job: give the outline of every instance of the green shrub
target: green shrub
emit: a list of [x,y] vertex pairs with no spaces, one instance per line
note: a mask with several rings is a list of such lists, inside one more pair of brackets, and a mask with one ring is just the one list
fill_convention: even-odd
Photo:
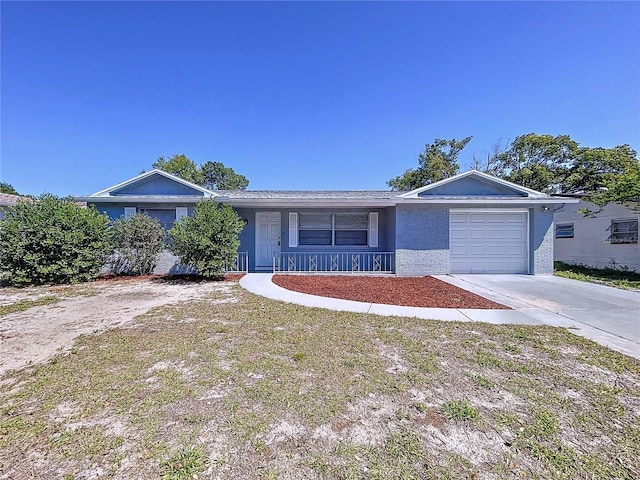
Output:
[[243,221],[231,207],[221,205],[212,200],[207,200],[196,205],[192,216],[184,217],[171,228],[168,233],[171,242],[168,247],[180,258],[182,264],[196,268],[198,274],[206,277],[219,278],[224,275],[227,266],[234,262],[240,242],[238,236],[244,226]]
[[122,218],[113,222],[113,236],[115,251],[111,261],[111,270],[117,274],[131,274],[138,275],[151,273],[155,267],[158,256],[165,244],[165,232],[158,219],[149,216],[145,214],[135,214],[127,218]]
[[22,201],[6,210],[5,217],[0,223],[0,270],[6,274],[8,283],[15,286],[39,284],[76,283],[95,279],[111,250],[108,216],[100,214],[93,208],[85,208],[77,204],[70,198],[63,199],[49,194],[44,194],[34,201]]

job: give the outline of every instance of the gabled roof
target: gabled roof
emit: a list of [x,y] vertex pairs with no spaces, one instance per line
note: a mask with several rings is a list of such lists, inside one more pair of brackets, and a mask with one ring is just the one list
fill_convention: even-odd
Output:
[[466,179],[471,179],[494,187],[496,191],[500,191],[504,193],[503,195],[492,194],[491,196],[516,197],[535,198],[550,198],[550,196],[545,194],[516,184],[476,170],[471,170],[419,188],[400,195],[400,197],[406,199],[424,197],[434,192],[436,197],[447,197],[466,196],[473,197],[482,195],[470,194],[466,195],[446,194],[441,194],[435,193],[444,186],[458,183]]
[[399,203],[474,204],[530,204],[553,203],[576,203],[576,200],[560,199],[522,186],[476,170],[466,172],[402,194],[398,196]]
[[[171,174],[158,169],[154,169],[123,182],[87,196],[76,197],[77,200],[86,201],[111,201],[127,199],[128,200],[140,200],[147,199],[151,201],[157,201],[177,199],[185,199],[192,197],[195,199],[212,198],[218,196],[215,192]],[[152,180],[155,177],[161,177],[193,190],[198,195],[172,194],[147,194],[117,195],[118,192]]]

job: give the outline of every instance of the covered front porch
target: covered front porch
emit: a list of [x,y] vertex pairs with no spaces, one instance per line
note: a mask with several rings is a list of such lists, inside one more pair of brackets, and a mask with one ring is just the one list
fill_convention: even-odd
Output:
[[396,272],[395,249],[395,208],[337,207],[302,208],[298,207],[265,209],[233,207],[245,222],[245,226],[240,235],[240,251],[248,252],[248,272],[370,273],[391,274]]

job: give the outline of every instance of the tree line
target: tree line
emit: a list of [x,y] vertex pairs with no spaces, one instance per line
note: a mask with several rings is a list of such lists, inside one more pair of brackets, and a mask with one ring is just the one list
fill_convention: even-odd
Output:
[[[586,198],[598,205],[614,202],[637,202],[640,198],[640,163],[637,152],[627,144],[608,148],[582,146],[568,135],[553,135],[531,133],[517,137],[508,146],[502,146],[499,141],[483,159],[474,154],[473,168],[523,186],[549,194],[584,194]],[[386,184],[393,190],[412,190],[455,175],[461,170],[458,161],[459,155],[473,137],[460,139],[437,139],[432,143],[427,143],[419,155],[417,168],[408,169],[404,173],[389,180]]]

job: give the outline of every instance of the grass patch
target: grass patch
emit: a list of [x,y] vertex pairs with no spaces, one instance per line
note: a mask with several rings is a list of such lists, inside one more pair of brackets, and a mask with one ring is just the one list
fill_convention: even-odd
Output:
[[479,416],[479,411],[467,401],[463,400],[453,401],[445,403],[442,407],[442,411],[445,417],[453,420],[462,421],[473,420]]
[[490,389],[494,387],[495,386],[495,382],[488,378],[484,376],[480,375],[472,375],[471,377],[472,381],[478,385],[484,388]]
[[479,351],[476,355],[476,361],[480,366],[484,366],[499,367],[501,363],[500,359],[495,355],[488,352]]
[[602,269],[588,267],[581,265],[571,265],[557,261],[554,264],[554,275],[566,278],[618,287],[625,289],[640,289],[640,274],[632,271],[621,270],[608,268]]
[[[78,338],[71,355],[56,357],[56,361],[5,374],[0,380],[0,466],[9,478],[46,478],[54,471],[84,479],[101,470],[105,477],[123,478],[138,474],[147,478],[362,478],[373,479],[508,478],[525,465],[530,478],[636,478],[640,468],[640,432],[637,409],[640,404],[640,362],[559,329],[543,326],[521,326],[440,322],[313,309],[259,298],[229,284],[212,288],[208,298],[153,309],[122,328]],[[495,460],[478,463],[478,453]],[[40,452],[36,463],[30,452]],[[461,441],[470,448],[461,452]]]
[[198,477],[198,474],[202,473],[206,467],[206,459],[202,448],[186,447],[173,454],[171,458],[162,463],[161,468],[162,473],[161,476],[162,480],[190,480]]
[[20,300],[20,301],[4,305],[0,305],[0,317],[2,316],[20,312],[27,310],[34,307],[49,305],[57,303],[59,300],[57,296],[46,295],[35,300]]

